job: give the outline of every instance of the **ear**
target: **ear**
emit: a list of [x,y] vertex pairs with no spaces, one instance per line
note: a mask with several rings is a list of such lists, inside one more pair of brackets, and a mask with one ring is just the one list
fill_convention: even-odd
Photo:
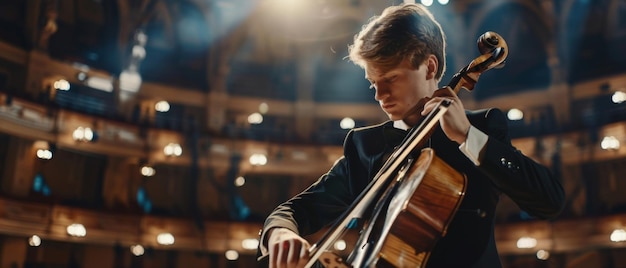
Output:
[[427,57],[426,61],[426,65],[427,69],[426,79],[434,79],[439,65],[438,61],[435,55],[431,54]]

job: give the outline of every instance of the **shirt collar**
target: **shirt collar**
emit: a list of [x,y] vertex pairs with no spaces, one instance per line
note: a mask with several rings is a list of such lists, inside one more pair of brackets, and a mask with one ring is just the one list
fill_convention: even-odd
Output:
[[397,121],[393,121],[393,126],[396,128],[404,130],[408,130],[410,127],[402,120],[395,120]]

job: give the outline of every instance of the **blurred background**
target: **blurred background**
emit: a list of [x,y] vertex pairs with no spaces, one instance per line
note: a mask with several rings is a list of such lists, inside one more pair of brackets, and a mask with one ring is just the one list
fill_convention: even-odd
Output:
[[[385,121],[362,70],[346,60],[348,44],[364,22],[385,7],[402,1],[375,0],[0,0],[0,267],[87,267],[92,268],[132,267],[256,267],[257,237],[265,217],[273,208],[310,185],[342,154],[341,143],[349,129]],[[515,147],[554,171],[565,187],[568,202],[561,216],[551,221],[536,221],[503,195],[497,214],[496,238],[504,267],[626,267],[626,149],[620,146],[626,137],[626,0],[425,0],[447,33],[447,69],[443,83],[477,56],[476,39],[487,30],[500,33],[511,49],[505,67],[484,73],[473,92],[459,93],[467,109],[498,107],[507,113]]]

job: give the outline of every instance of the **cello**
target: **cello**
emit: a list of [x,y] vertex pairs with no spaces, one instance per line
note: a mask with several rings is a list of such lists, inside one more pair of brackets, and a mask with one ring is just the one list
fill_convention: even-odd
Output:
[[[425,147],[426,143],[450,105],[449,101],[445,100],[441,102],[425,116],[419,116],[429,98],[425,98],[409,111],[403,120],[415,123],[402,142],[392,153],[372,180],[350,206],[317,243],[313,244],[308,250],[310,258],[305,267],[309,268],[319,261],[325,268],[372,267],[425,267],[430,253],[438,239],[446,235],[446,231],[464,197],[467,185],[466,177],[451,167],[437,156],[432,148],[417,149]],[[493,68],[501,68],[508,54],[508,47],[504,39],[496,32],[486,32],[478,38],[477,44],[480,55],[455,74],[447,86],[456,94],[463,88],[471,92],[482,73]],[[345,235],[356,219],[364,220],[354,249],[346,259],[338,255],[330,250],[335,242]]]

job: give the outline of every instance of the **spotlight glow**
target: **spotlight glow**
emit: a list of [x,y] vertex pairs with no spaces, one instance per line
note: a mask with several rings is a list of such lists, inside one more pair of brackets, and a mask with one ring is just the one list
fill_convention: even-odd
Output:
[[42,242],[40,237],[36,235],[33,235],[28,239],[29,245],[33,247],[37,247],[41,245],[41,241]]
[[75,223],[68,226],[67,226],[66,230],[69,235],[75,237],[82,237],[86,236],[86,228],[81,224]]
[[225,256],[228,260],[233,261],[238,259],[239,257],[239,253],[237,251],[233,250],[229,250],[225,252]]
[[174,236],[170,233],[161,233],[157,235],[157,243],[161,245],[170,245],[174,244],[175,240]]
[[613,242],[621,242],[626,241],[626,231],[623,229],[616,229],[611,233],[610,238],[610,240]]
[[135,256],[142,256],[145,252],[145,250],[143,246],[141,245],[132,245],[130,248],[131,253]]
[[524,249],[533,248],[537,245],[537,241],[535,238],[529,237],[522,237],[518,239],[517,243],[517,247],[521,249]]

